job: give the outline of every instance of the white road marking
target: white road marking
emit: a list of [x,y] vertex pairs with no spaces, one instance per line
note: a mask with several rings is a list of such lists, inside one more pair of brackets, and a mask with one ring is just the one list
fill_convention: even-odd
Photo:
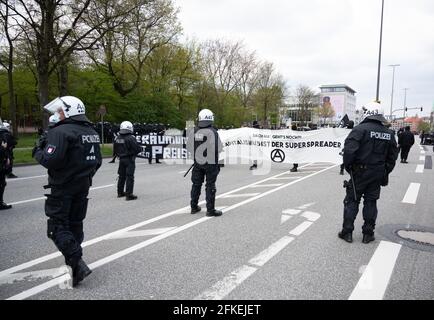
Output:
[[244,265],[237,269],[230,274],[226,277],[212,286],[212,287],[201,294],[194,298],[194,300],[220,300],[227,296],[231,292],[240,284],[254,273],[257,269],[250,266]]
[[19,181],[33,179],[47,177],[47,175],[37,175],[39,176],[34,176],[18,178],[7,179],[8,182]]
[[419,160],[421,161],[425,161],[425,156],[420,156]]
[[[45,195],[44,197],[40,197],[26,200],[10,203],[10,205],[22,204],[25,203],[37,201],[41,200],[45,200],[46,199]],[[106,188],[114,186],[114,184],[109,184],[111,185],[105,185],[103,186],[90,188],[90,191]]]
[[420,164],[422,165],[417,165],[415,172],[416,173],[423,173],[424,171],[424,164]]
[[154,235],[158,235],[172,230],[176,228],[177,227],[170,227],[166,228],[161,228],[144,230],[134,231],[130,231],[123,233],[114,235],[110,238],[106,240],[117,239],[130,238],[147,236]]
[[253,197],[258,195],[261,193],[248,193],[244,194],[233,194],[227,195],[221,198],[230,198],[247,197]]
[[286,215],[282,215],[281,218],[281,225],[283,224],[291,218],[293,216]]
[[300,209],[307,209],[309,207],[314,205],[316,203],[308,203],[310,204],[306,204],[298,207]]
[[261,267],[282,250],[291,242],[294,240],[294,237],[285,236],[279,240],[271,245],[266,249],[250,260],[249,259],[249,264],[259,267]]
[[[135,251],[139,250],[149,245],[171,236],[182,231],[213,218],[209,217],[204,217],[158,236],[147,240],[90,264],[89,267],[93,269],[120,258]],[[8,300],[13,300],[24,299],[44,291],[61,283],[63,283],[68,279],[69,275],[67,277],[63,276],[49,281],[40,285],[24,291],[16,295],[9,298]],[[311,177],[326,171],[337,166],[338,165],[332,165],[332,166],[303,177],[298,180],[288,183],[276,188],[228,207],[222,211],[227,212],[243,205],[251,202]],[[94,239],[87,242],[88,245],[101,241],[111,235],[128,230],[131,230],[148,223],[152,220],[156,221],[168,216],[176,214],[181,210],[184,210],[189,207],[185,207],[146,221],[114,232]],[[40,263],[62,255],[58,252],[55,253],[0,272],[0,277],[6,274],[27,268],[35,264]],[[248,188],[252,185],[267,181],[286,173],[282,173],[273,177],[267,178],[263,180],[231,191],[215,198],[219,198],[231,193],[237,192],[244,189]],[[198,204],[204,203],[206,201],[203,201]]]
[[185,171],[181,171],[177,172],[180,174],[184,174],[188,171],[186,170]]
[[299,176],[292,176],[290,177],[278,177],[272,179],[274,180],[292,180],[302,178]]
[[404,197],[402,201],[402,203],[416,204],[417,199],[420,187],[420,184],[418,183],[410,183],[410,184]]
[[276,184],[266,184],[254,185],[249,188],[252,188],[268,187],[277,187],[283,185],[283,183],[278,183]]
[[23,281],[24,280],[29,281],[33,281],[38,280],[44,278],[54,278],[58,277],[67,273],[67,269],[65,265],[63,268],[55,268],[51,269],[39,270],[29,272],[17,273],[8,275],[0,279],[0,285],[7,284],[12,284],[15,282]]
[[301,216],[306,218],[307,219],[312,222],[314,222],[319,219],[321,215],[318,213],[307,211],[305,212],[303,212]]
[[300,235],[306,230],[313,224],[313,222],[307,221],[305,221],[295,228],[288,233],[295,236],[299,236]]
[[295,215],[299,214],[302,210],[291,209],[287,209],[281,212],[284,214]]
[[[139,228],[151,223],[164,219],[170,216],[186,212],[190,212],[190,205],[167,213],[138,223],[115,231],[93,239],[87,241],[82,244],[83,248],[105,240],[119,233],[122,233]],[[44,256],[22,264],[2,271],[0,271],[0,278],[8,274],[13,273],[50,260],[61,256],[61,253],[57,251],[57,252]],[[285,173],[282,173],[277,175],[255,182],[246,186],[235,189],[223,194],[217,196],[216,199],[223,197],[229,194],[241,191],[250,187],[253,185],[259,184],[270,180],[276,177],[280,176]],[[206,201],[202,201],[198,203],[200,205],[206,203]],[[32,201],[36,201],[33,199],[25,201],[27,202]],[[45,197],[41,197],[40,199],[45,199]]]
[[397,259],[402,245],[385,241],[381,241],[373,255],[369,263],[358,282],[355,288],[351,294],[348,300],[382,300],[383,298],[393,271]]

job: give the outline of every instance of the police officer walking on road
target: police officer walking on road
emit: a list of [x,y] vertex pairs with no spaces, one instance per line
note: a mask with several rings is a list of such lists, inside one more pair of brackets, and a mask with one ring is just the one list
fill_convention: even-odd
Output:
[[43,136],[33,151],[34,158],[43,166],[48,169],[48,185],[43,188],[51,188],[51,194],[47,194],[47,199],[45,203],[45,212],[48,217],[48,223],[47,234],[65,258],[65,262],[72,269],[72,285],[75,286],[92,272],[82,259],[82,249],[81,244],[84,238],[83,227],[83,221],[86,216],[88,201],[87,197],[93,176],[102,164],[100,149],[100,138],[85,115],[85,106],[81,100],[72,96],[64,96],[55,99],[43,108],[50,112],[59,114],[59,122],[48,131],[46,138]]
[[202,185],[206,177],[206,196],[207,216],[221,216],[223,212],[215,209],[216,185],[215,185],[217,177],[220,171],[220,167],[218,163],[219,153],[222,151],[223,147],[217,131],[213,126],[214,120],[214,114],[209,109],[204,109],[199,112],[198,119],[198,127],[194,128],[194,146],[192,146],[189,138],[190,148],[194,147],[193,155],[194,157],[194,163],[192,172],[191,207],[191,213],[194,214],[201,211],[201,207],[198,206],[199,197],[200,197]]
[[352,243],[352,233],[354,229],[354,221],[357,215],[362,195],[364,199],[363,208],[363,214],[364,224],[362,228],[363,236],[363,243],[368,243],[375,240],[374,232],[377,215],[377,201],[380,196],[381,186],[386,186],[388,183],[388,176],[394,168],[397,157],[397,145],[393,131],[386,128],[383,124],[386,120],[383,115],[383,108],[378,102],[372,102],[362,107],[362,110],[355,110],[362,114],[362,122],[351,131],[345,141],[343,157],[345,169],[351,176],[350,181],[346,183],[346,196],[344,200],[343,230],[337,235],[342,239],[348,242]]
[[115,139],[114,146],[115,154],[120,158],[118,172],[119,175],[117,189],[118,197],[124,197],[125,195],[127,201],[132,200],[136,200],[137,196],[133,194],[134,183],[135,163],[136,155],[142,151],[142,149],[132,134],[134,131],[132,123],[128,121],[121,122],[119,134]]

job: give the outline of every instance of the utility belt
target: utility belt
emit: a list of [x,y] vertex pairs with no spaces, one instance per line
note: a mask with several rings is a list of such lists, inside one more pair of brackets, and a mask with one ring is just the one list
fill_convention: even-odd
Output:
[[364,164],[353,164],[352,166],[352,170],[356,172],[357,171],[361,171],[366,170],[368,169],[368,165]]

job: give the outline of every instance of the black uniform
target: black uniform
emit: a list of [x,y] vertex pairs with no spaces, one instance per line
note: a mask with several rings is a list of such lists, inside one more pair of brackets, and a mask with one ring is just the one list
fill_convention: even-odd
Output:
[[13,162],[14,158],[13,151],[17,144],[17,141],[10,131],[5,128],[0,128],[0,134],[1,140],[6,141],[7,145],[6,155],[9,160],[8,170],[7,177],[10,178],[18,178],[12,173],[13,167]]
[[415,141],[413,133],[411,133],[409,128],[406,128],[405,131],[400,134],[398,139],[398,143],[400,147],[401,151],[401,160],[402,164],[407,162],[408,155],[411,148]]
[[47,134],[46,142],[34,148],[34,157],[41,165],[48,169],[48,184],[47,188],[51,188],[51,194],[47,194],[47,199],[45,203],[45,213],[49,217],[47,233],[48,237],[53,240],[60,252],[64,255],[66,264],[74,270],[81,260],[82,252],[81,244],[84,238],[83,229],[83,221],[86,215],[88,200],[87,196],[92,182],[92,178],[101,165],[102,161],[100,150],[100,138],[89,122],[83,120],[79,121],[68,118],[56,124]]
[[[376,203],[380,196],[381,185],[387,185],[388,174],[394,169],[397,156],[397,145],[393,131],[386,128],[380,121],[369,119],[365,119],[362,123],[353,129],[345,141],[343,157],[345,169],[351,174],[354,181],[350,180],[347,184],[346,192],[346,196],[344,200],[344,218],[342,235],[349,234],[354,230],[354,221],[357,215],[360,201],[362,196],[364,197],[363,218],[364,218],[363,233],[365,235],[373,236],[377,215],[377,208]],[[355,186],[355,193],[353,186],[353,181]]]
[[[4,147],[0,145],[0,210],[10,209],[13,206],[5,204],[3,198],[6,185],[7,185],[6,180],[6,175],[10,173],[11,172],[11,168],[9,155],[8,148],[4,148]],[[0,143],[3,142],[7,142],[5,137],[1,136],[0,139]]]
[[[120,133],[116,138],[114,144],[115,153],[120,159],[119,163],[118,172],[119,176],[117,188],[118,195],[121,196],[125,195],[130,196],[133,194],[134,183],[135,161],[136,155],[142,151],[142,149],[136,140],[134,136],[130,133]],[[125,184],[126,184],[126,189],[124,193]]]
[[[218,157],[223,147],[220,139],[217,130],[211,126],[203,128],[194,128],[194,164],[192,174],[191,204],[191,208],[197,208],[202,186],[206,176],[206,200],[207,212],[211,213],[215,212],[216,180],[221,168],[218,163]],[[212,150],[212,154],[208,154],[208,150]]]

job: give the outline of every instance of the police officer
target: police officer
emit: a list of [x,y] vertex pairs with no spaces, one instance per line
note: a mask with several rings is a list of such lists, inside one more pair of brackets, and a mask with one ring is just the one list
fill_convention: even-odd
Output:
[[12,172],[13,168],[13,162],[14,158],[13,151],[17,144],[17,141],[11,132],[11,128],[9,123],[8,122],[4,122],[1,124],[3,124],[0,128],[0,133],[1,139],[2,139],[7,142],[7,156],[9,160],[8,170],[7,177],[8,179],[19,178]]
[[134,183],[135,163],[136,155],[142,151],[142,149],[132,134],[134,131],[132,123],[128,121],[121,122],[119,134],[115,139],[114,145],[115,153],[120,158],[118,172],[119,176],[118,181],[117,190],[119,198],[125,196],[127,201],[132,200],[136,200],[137,196],[133,194]]
[[355,110],[361,114],[362,122],[352,130],[345,140],[343,158],[346,171],[350,173],[351,177],[350,181],[346,185],[346,196],[344,200],[343,230],[337,235],[342,239],[348,242],[352,243],[352,234],[354,227],[354,221],[357,215],[362,195],[364,199],[363,208],[363,214],[364,224],[362,228],[363,236],[363,243],[368,243],[375,240],[374,232],[377,215],[377,200],[379,199],[381,186],[386,186],[388,183],[388,176],[393,169],[397,158],[397,145],[393,131],[386,128],[383,124],[386,120],[383,115],[383,107],[377,102],[367,103],[361,110]]
[[[350,120],[350,122],[349,120],[345,127],[348,129],[353,129],[354,127],[354,121]],[[344,175],[344,164],[342,163],[340,167],[340,175]],[[342,151],[342,156],[343,154],[343,149]]]
[[191,213],[194,214],[202,210],[198,205],[199,197],[200,197],[202,185],[206,177],[206,196],[207,216],[221,216],[222,212],[215,209],[216,185],[215,185],[217,177],[220,171],[220,167],[218,163],[218,158],[222,148],[222,144],[218,135],[217,130],[213,127],[214,119],[214,114],[209,109],[204,109],[199,112],[198,119],[198,127],[194,128],[194,146],[192,146],[189,138],[189,149],[194,147],[193,152],[194,162],[192,174],[191,204]]
[[45,203],[45,212],[48,217],[48,223],[47,234],[65,258],[65,262],[72,269],[72,285],[75,286],[92,272],[82,259],[83,224],[86,214],[88,202],[87,196],[92,182],[92,178],[101,165],[102,161],[100,150],[100,138],[85,115],[85,106],[81,100],[72,96],[64,96],[55,99],[44,107],[46,111],[59,113],[59,122],[48,131],[46,139],[41,139],[33,151],[34,158],[43,166],[48,169],[48,185],[43,188],[51,188],[51,194],[47,194],[47,199]]
[[399,135],[398,142],[401,152],[401,163],[408,163],[407,160],[409,152],[415,141],[413,133],[411,133],[410,128],[410,126],[406,126],[404,131]]
[[[12,206],[4,203],[3,197],[6,185],[7,185],[6,180],[6,176],[11,170],[11,165],[10,154],[9,152],[7,138],[2,135],[0,137],[0,210],[6,210],[12,208]],[[0,123],[0,128],[3,128],[2,123]]]
[[[254,120],[252,124],[252,127],[255,129],[260,129],[260,126],[257,120]],[[252,170],[257,169],[257,160],[253,160],[253,163],[252,166],[248,169]]]

